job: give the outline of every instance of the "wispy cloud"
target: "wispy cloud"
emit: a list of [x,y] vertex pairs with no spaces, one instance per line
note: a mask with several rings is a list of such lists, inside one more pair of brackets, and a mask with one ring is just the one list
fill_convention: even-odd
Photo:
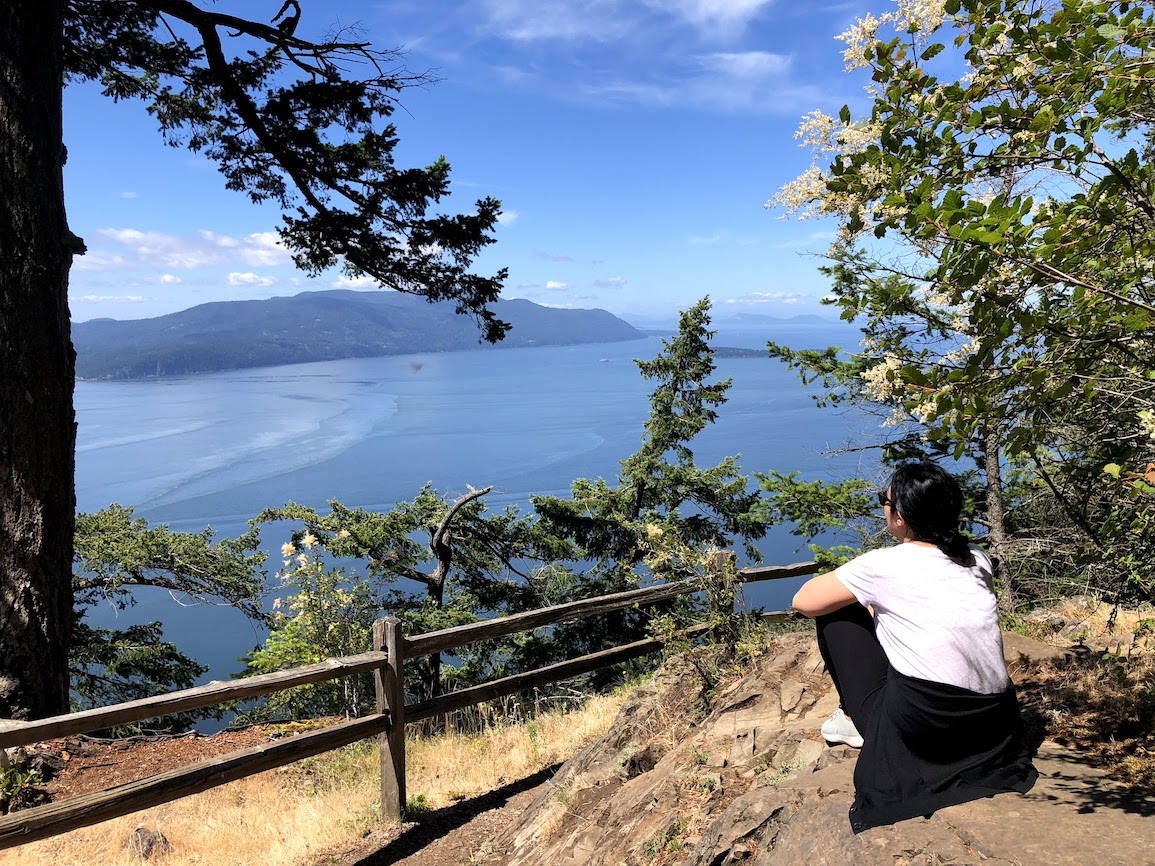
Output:
[[578,89],[588,98],[658,107],[693,107],[708,111],[793,114],[805,107],[822,101],[822,93],[816,86],[795,81],[791,75],[793,60],[789,55],[758,51],[709,53],[694,55],[680,65],[641,79],[610,78],[599,81],[588,81]]
[[774,0],[484,0],[480,5],[485,27],[507,39],[520,42],[543,41],[583,41],[612,42],[634,32],[656,27],[687,26],[711,36],[737,36],[755,18],[773,4]]
[[812,232],[802,238],[794,239],[773,244],[770,248],[775,249],[795,249],[812,247],[817,244],[827,243],[835,239],[837,235],[834,231],[820,231]]
[[86,253],[73,259],[72,270],[76,272],[105,272],[123,269],[129,264],[127,259],[121,254],[95,249],[89,249]]
[[785,74],[790,70],[793,61],[789,56],[762,51],[748,51],[735,53],[717,53],[701,55],[697,58],[702,67],[716,74],[733,79],[747,79],[759,81]]
[[123,199],[135,199],[139,197],[139,193],[134,191],[123,191],[118,194],[118,196]]
[[728,30],[743,28],[766,8],[773,4],[773,0],[643,0],[646,6],[678,17],[695,26],[722,27]]
[[149,301],[147,297],[133,295],[121,296],[97,295],[83,295],[81,296],[70,296],[70,300],[78,302],[97,303],[137,303]]
[[792,304],[815,303],[818,299],[811,295],[799,292],[753,292],[735,298],[727,299],[724,303],[730,305]]
[[625,278],[618,276],[612,276],[595,280],[593,285],[604,288],[623,288],[628,282]]
[[179,276],[165,273],[160,276],[159,282],[166,285],[178,285],[184,282]]
[[693,236],[689,239],[691,244],[700,245],[711,245],[719,243],[722,239],[721,233],[717,233],[708,236],[698,235]]
[[553,291],[568,291],[570,287],[568,283],[560,281],[548,280],[545,284],[545,289]]
[[507,227],[513,225],[517,220],[519,216],[518,212],[514,210],[504,210],[497,216],[497,222],[501,225]]
[[621,37],[637,23],[637,10],[630,11],[632,4],[618,0],[483,0],[480,6],[484,13],[487,26],[505,38],[521,42],[548,40],[570,41],[581,40],[612,41]]
[[568,263],[573,261],[573,258],[568,254],[557,252],[558,253],[541,250],[535,250],[533,255],[553,262],[562,263]]

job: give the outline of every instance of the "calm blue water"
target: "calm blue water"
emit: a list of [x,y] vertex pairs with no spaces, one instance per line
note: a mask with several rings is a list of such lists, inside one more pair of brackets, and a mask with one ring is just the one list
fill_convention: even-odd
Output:
[[[620,461],[637,449],[648,412],[648,388],[631,359],[652,357],[661,349],[658,337],[626,343],[356,359],[141,382],[77,383],[77,498],[80,511],[93,511],[114,502],[135,506],[138,515],[186,532],[211,526],[223,535],[237,535],[259,511],[291,500],[322,508],[329,499],[381,511],[413,496],[427,481],[448,496],[492,484],[489,508],[527,504],[530,493],[566,494],[573,477],[614,477]],[[861,441],[873,420],[817,408],[795,375],[773,360],[718,359],[718,376],[734,378],[728,402],[694,449],[701,466],[739,452],[743,471],[799,471],[807,478],[835,479],[850,474],[875,474],[875,467],[859,455],[826,456],[821,452]],[[163,620],[167,637],[211,668],[207,679],[227,677],[241,668],[236,659],[264,638],[230,608],[195,605],[160,592],[145,592],[119,622]],[[761,348],[769,337],[795,346],[850,345],[855,332],[834,322],[827,326],[783,325],[772,331],[721,331],[714,344]],[[768,565],[809,558],[804,543],[778,528],[760,547]],[[750,604],[784,607],[797,580],[751,587]],[[275,548],[288,538],[275,527],[265,531],[264,543]],[[97,622],[111,623],[117,615],[109,609],[92,614]]]

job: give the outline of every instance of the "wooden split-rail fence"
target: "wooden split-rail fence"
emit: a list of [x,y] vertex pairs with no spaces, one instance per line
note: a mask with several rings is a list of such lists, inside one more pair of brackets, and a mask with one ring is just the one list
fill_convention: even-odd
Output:
[[[702,591],[703,580],[693,579],[650,586],[407,637],[396,617],[383,618],[374,623],[372,651],[302,667],[228,682],[219,682],[115,705],[30,722],[0,721],[0,750],[24,746],[60,737],[84,734],[161,716],[265,695],[295,687],[370,672],[375,676],[376,713],[222,756],[100,791],[0,816],[0,849],[39,840],[171,801],[375,736],[380,743],[382,812],[384,820],[401,821],[405,807],[405,725],[619,663],[659,650],[661,640],[642,640],[446,694],[405,706],[402,662],[483,641]],[[813,574],[816,562],[743,569],[737,575],[742,583]],[[704,624],[689,628],[688,636],[700,635],[711,626]],[[766,616],[785,619],[790,612],[780,611]]]

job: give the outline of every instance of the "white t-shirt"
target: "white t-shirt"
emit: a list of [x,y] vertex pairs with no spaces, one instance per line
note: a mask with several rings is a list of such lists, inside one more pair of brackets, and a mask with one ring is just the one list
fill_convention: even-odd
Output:
[[975,564],[969,567],[957,564],[937,548],[914,543],[902,543],[891,547],[870,551],[837,568],[835,574],[861,604],[874,606],[877,638],[894,670],[912,677],[958,686],[983,694],[1002,693],[1009,685],[998,619],[991,561],[984,551],[972,546]]

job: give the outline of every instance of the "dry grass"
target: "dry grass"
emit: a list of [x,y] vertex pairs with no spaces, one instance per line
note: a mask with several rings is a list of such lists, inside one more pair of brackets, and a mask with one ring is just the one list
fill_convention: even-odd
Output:
[[449,735],[428,740],[412,741],[407,746],[407,786],[410,800],[423,795],[432,808],[494,789],[570,757],[584,744],[608,730],[626,696],[624,692],[616,695],[594,697],[575,713],[549,713],[522,724],[496,728],[483,736]]
[[[125,817],[0,853],[0,866],[140,866],[142,860],[125,842],[138,825],[161,831],[172,844],[172,851],[148,860],[170,866],[205,863],[214,866],[285,866],[306,861],[318,851],[350,843],[377,823],[379,811],[379,770],[375,743],[364,743]],[[422,740],[410,740],[407,747],[408,785],[411,802],[419,797],[432,808],[480,794],[570,757],[587,741],[607,731],[626,695],[595,697],[577,712],[548,714],[526,723],[494,728],[480,735],[450,735]]]

